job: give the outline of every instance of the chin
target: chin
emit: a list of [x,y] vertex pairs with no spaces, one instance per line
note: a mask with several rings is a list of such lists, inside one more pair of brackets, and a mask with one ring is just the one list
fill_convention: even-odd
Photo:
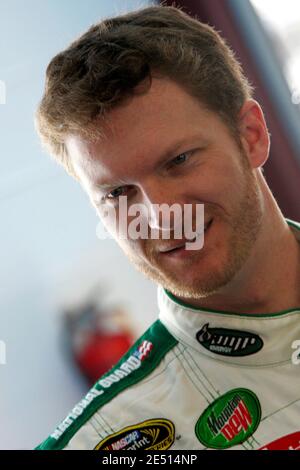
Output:
[[229,268],[228,263],[220,263],[220,259],[218,265],[214,264],[210,266],[207,262],[205,269],[203,266],[197,266],[189,267],[180,273],[173,274],[168,276],[167,275],[163,276],[165,280],[164,287],[174,293],[183,297],[202,298],[212,295],[218,292],[219,290],[230,282],[234,276],[233,270]]

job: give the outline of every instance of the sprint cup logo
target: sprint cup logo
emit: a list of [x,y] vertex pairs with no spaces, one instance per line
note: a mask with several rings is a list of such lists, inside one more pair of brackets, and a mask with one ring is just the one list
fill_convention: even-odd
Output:
[[162,419],[151,419],[135,425],[127,427],[109,436],[103,440],[96,446],[94,450],[106,450],[110,451],[117,450],[168,450],[174,442],[175,430],[174,424],[170,420]]
[[216,399],[204,412],[197,421],[195,431],[197,437],[201,443],[207,447],[217,449],[225,449],[242,443],[248,439],[256,430],[260,422],[261,416],[261,409],[259,401],[255,394],[251,391],[243,388],[239,388],[230,391]]
[[246,331],[234,330],[223,328],[209,328],[209,322],[203,326],[201,330],[196,333],[196,338],[201,345],[208,350],[214,353],[221,355],[234,357],[239,356],[244,356],[253,354],[259,351],[263,346],[263,340],[257,335]]

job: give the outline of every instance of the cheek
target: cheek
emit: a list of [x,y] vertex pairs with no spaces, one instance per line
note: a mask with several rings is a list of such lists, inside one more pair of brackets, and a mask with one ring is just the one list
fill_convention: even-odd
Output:
[[114,238],[117,238],[117,232],[118,228],[117,219],[115,212],[109,209],[105,208],[97,208],[96,210],[98,216],[100,220],[99,225],[99,230],[105,232],[105,231]]
[[239,207],[241,199],[244,197],[245,187],[245,175],[240,171],[238,167],[230,165],[223,164],[221,165],[217,165],[201,175],[193,181],[192,185],[190,185],[187,193],[189,201],[196,201],[204,204],[204,217],[213,216],[220,216],[221,218],[230,219]]
[[131,241],[128,236],[128,230],[130,226],[130,218],[125,214],[119,214],[119,211],[112,206],[107,206],[104,208],[97,209],[97,213],[100,219],[100,223],[111,236],[113,238],[118,241],[120,245],[125,246],[131,245],[135,240]]
[[240,166],[235,164],[231,163],[230,157],[224,156],[224,159],[228,158],[228,162],[224,161],[224,163],[214,170],[214,176],[211,181],[210,189],[216,196],[219,200],[223,200],[224,204],[228,200],[234,200],[239,197],[241,193],[245,183],[245,175]]

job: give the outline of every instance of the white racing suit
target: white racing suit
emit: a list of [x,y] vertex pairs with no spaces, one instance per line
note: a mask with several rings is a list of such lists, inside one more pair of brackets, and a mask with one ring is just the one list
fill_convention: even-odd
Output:
[[[158,292],[159,318],[108,373],[102,376],[49,437],[36,449],[156,450],[238,449],[243,450],[270,449],[300,449],[300,308],[266,314],[241,314],[195,308],[180,303],[159,285]],[[292,231],[300,243],[300,224],[286,219]]]

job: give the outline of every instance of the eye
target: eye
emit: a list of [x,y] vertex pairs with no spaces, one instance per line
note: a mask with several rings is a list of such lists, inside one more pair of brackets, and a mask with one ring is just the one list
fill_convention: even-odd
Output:
[[107,199],[116,199],[123,195],[124,195],[124,191],[125,191],[127,187],[119,187],[113,190],[109,193],[106,196]]
[[177,156],[173,159],[172,159],[170,163],[171,165],[178,166],[186,162],[191,154],[194,153],[191,151],[189,152],[184,152],[181,154]]

